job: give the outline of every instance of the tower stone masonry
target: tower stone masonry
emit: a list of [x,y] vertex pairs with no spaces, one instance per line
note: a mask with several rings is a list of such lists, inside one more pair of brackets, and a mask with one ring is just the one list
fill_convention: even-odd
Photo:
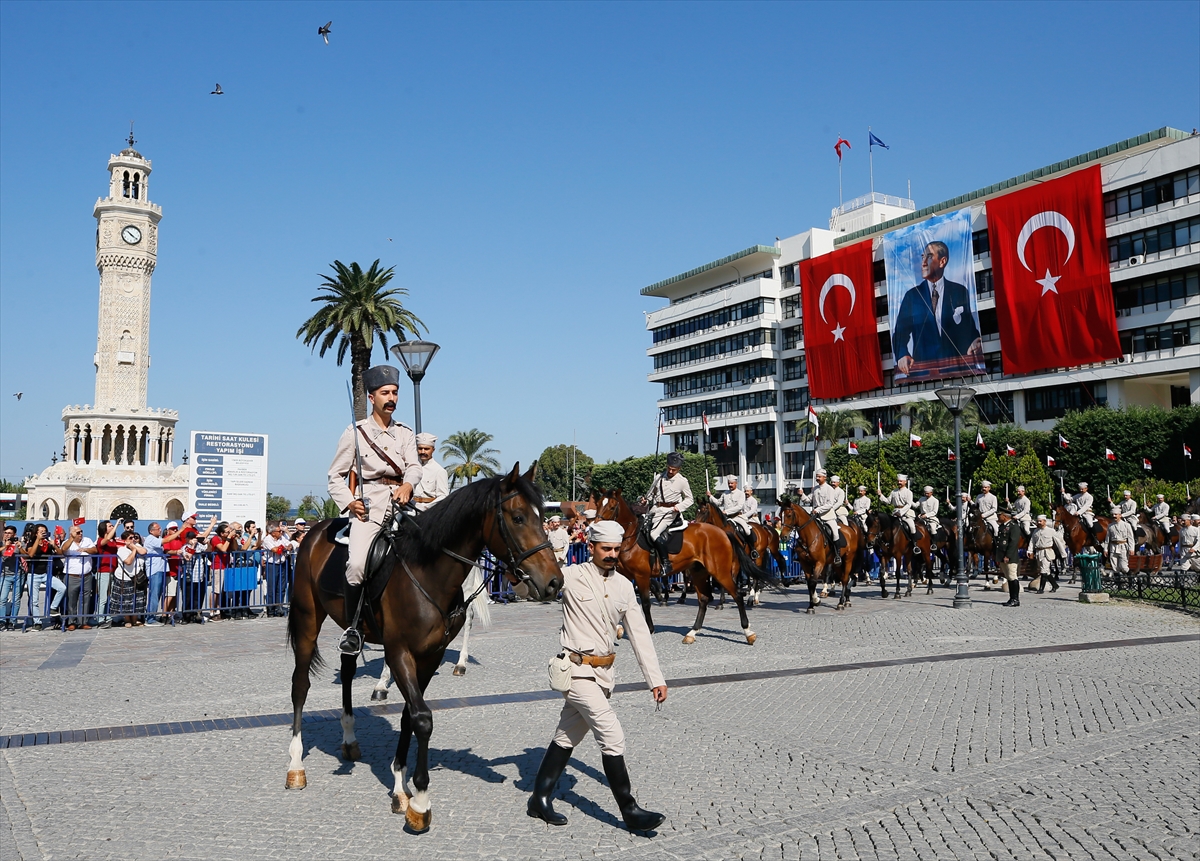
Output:
[[188,482],[188,466],[174,467],[175,426],[179,415],[175,410],[147,408],[151,283],[156,266],[161,207],[148,200],[152,163],[135,150],[131,133],[128,147],[108,159],[109,195],[96,201],[96,264],[99,275],[99,292],[94,404],[63,408],[64,443],[62,460],[27,480],[29,519],[102,519],[116,516],[149,519],[182,517]]

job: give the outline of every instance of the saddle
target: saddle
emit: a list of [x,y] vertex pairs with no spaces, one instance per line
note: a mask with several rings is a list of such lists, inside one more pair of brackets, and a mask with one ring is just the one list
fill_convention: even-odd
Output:
[[[364,599],[368,607],[375,607],[391,576],[395,557],[395,551],[391,534],[386,530],[381,530],[374,540],[369,551],[365,572],[365,590]],[[318,586],[322,593],[334,597],[342,597],[349,551],[348,545],[335,541],[335,536],[347,526],[349,518],[336,518],[326,526],[326,537],[333,545],[333,549],[318,578]],[[372,619],[374,612],[363,614]]]
[[[667,533],[667,552],[671,555],[679,553],[682,548],[684,530],[690,524],[681,516],[677,516],[676,522],[669,527]],[[642,549],[648,552],[657,551],[649,537],[650,527],[649,518],[645,518],[637,533],[637,545]]]

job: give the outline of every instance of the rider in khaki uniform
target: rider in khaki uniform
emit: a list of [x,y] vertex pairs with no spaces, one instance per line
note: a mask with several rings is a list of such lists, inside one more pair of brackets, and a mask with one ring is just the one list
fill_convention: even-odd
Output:
[[601,748],[603,767],[623,818],[630,830],[645,831],[657,828],[666,817],[643,809],[634,801],[624,755],[625,743],[623,731],[610,703],[614,680],[616,626],[623,624],[638,664],[657,704],[666,701],[667,690],[650,634],[630,581],[615,571],[624,532],[619,523],[604,520],[595,522],[588,531],[592,561],[562,569],[564,578],[562,594],[563,620],[559,643],[575,665],[569,691],[564,693],[564,701],[555,735],[542,760],[527,807],[528,814],[554,825],[566,825],[567,818],[553,810],[551,796],[574,748],[582,741],[590,729]]
[[422,472],[420,482],[415,488],[412,500],[415,508],[419,511],[426,511],[449,495],[448,475],[444,467],[433,458],[437,437],[430,433],[424,432],[416,435],[416,448]]
[[1012,519],[1018,523],[1023,533],[1027,536],[1032,532],[1031,502],[1026,495],[1026,489],[1024,485],[1019,485],[1016,489],[1017,497],[1012,502],[1010,509]]
[[[360,654],[364,642],[357,626],[362,600],[366,558],[373,540],[382,527],[393,500],[405,505],[410,499],[422,475],[413,430],[392,420],[398,397],[399,371],[394,366],[380,365],[369,369],[362,375],[372,410],[370,417],[347,428],[342,434],[328,474],[328,490],[331,498],[350,515],[349,555],[343,594],[348,627],[338,648],[345,654]],[[356,436],[361,463],[361,485],[356,493],[351,492],[346,478],[358,469],[356,462]]]
[[918,534],[916,530],[914,500],[912,492],[907,486],[908,476],[900,473],[897,477],[897,489],[892,491],[889,496],[885,497],[880,493],[879,500],[892,506],[892,515],[900,520],[913,546],[913,554],[920,554],[920,549],[917,543]]
[[1135,538],[1133,528],[1129,522],[1125,519],[1123,509],[1119,507],[1114,507],[1111,512],[1114,519],[1109,526],[1106,537],[1106,550],[1113,573],[1127,573],[1129,569],[1129,555],[1134,550]]
[[656,476],[647,498],[650,507],[651,525],[650,539],[656,546],[663,576],[671,576],[671,564],[667,550],[666,532],[676,518],[689,508],[694,501],[689,482],[679,473],[685,461],[679,452],[672,452],[667,455],[667,470]]

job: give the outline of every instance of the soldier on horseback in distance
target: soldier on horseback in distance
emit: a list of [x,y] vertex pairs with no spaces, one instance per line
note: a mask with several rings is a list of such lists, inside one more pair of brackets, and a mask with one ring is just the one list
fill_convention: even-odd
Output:
[[908,486],[908,476],[900,473],[897,477],[897,488],[886,497],[879,493],[880,501],[892,505],[892,515],[900,521],[912,545],[914,554],[920,554],[921,550],[917,542],[919,537],[915,521],[916,514],[912,492]]
[[382,365],[369,368],[362,376],[372,410],[369,417],[350,426],[342,433],[328,476],[329,495],[350,518],[349,551],[343,593],[345,612],[349,624],[338,647],[343,654],[359,654],[363,646],[363,637],[359,627],[364,589],[365,566],[372,542],[383,527],[393,501],[403,505],[408,503],[422,476],[413,430],[392,420],[398,397],[399,370],[392,366]]
[[838,529],[837,508],[844,503],[844,494],[827,483],[827,471],[822,468],[815,472],[816,485],[811,492],[812,511],[824,533],[832,552],[832,562],[834,566],[840,565],[842,561],[838,544],[842,539]]
[[682,453],[672,452],[667,455],[667,469],[656,476],[648,495],[651,522],[650,539],[656,549],[663,576],[671,576],[672,567],[669,555],[667,529],[695,502],[688,480],[679,473],[684,463]]

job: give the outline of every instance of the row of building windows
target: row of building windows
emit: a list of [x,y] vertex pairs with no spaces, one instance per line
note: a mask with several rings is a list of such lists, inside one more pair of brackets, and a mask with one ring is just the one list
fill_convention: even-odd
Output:
[[784,411],[793,411],[806,410],[810,402],[810,389],[806,386],[800,388],[784,390]]
[[1192,169],[1165,176],[1159,177],[1141,184],[1120,189],[1104,194],[1104,213],[1106,220],[1137,212],[1193,195],[1200,194],[1200,169]]
[[799,379],[805,377],[807,373],[805,356],[791,357],[783,360],[783,380],[787,381]]
[[748,319],[762,315],[766,311],[771,311],[774,307],[774,299],[759,298],[712,310],[698,316],[689,318],[651,330],[653,344],[700,332],[737,321]]
[[1060,419],[1069,411],[1081,410],[1094,406],[1104,406],[1107,402],[1107,386],[1105,382],[1074,383],[1043,388],[1025,390],[1025,412],[1027,421]]
[[800,344],[803,339],[803,326],[795,326],[783,330],[783,349],[786,350],[796,349]]
[[1200,294],[1200,270],[1194,269],[1180,270],[1168,274],[1127,281],[1116,282],[1112,285],[1115,305],[1118,316],[1128,316],[1133,309],[1154,310],[1161,308],[1170,308],[1172,304]]
[[664,407],[664,418],[669,421],[674,421],[699,418],[703,415],[709,417],[719,416],[726,413],[769,408],[776,406],[776,393],[774,389],[765,391],[735,395],[693,403]]
[[1153,326],[1127,330],[1119,332],[1122,353],[1130,354],[1167,349],[1175,349],[1200,343],[1200,318]]
[[789,480],[801,479],[802,472],[808,479],[813,475],[815,452],[810,450],[807,451],[789,452],[785,453],[785,478]]
[[763,360],[740,364],[696,374],[692,374],[668,380],[663,383],[664,398],[671,398],[721,388],[727,386],[748,384],[760,379],[772,377],[776,369],[775,360]]
[[1125,260],[1136,255],[1152,254],[1200,242],[1200,217],[1194,217],[1131,233],[1108,238],[1110,264]]
[[774,342],[773,330],[768,328],[760,328],[673,350],[654,356],[654,367],[656,371],[678,365],[721,356],[765,344],[770,345]]

